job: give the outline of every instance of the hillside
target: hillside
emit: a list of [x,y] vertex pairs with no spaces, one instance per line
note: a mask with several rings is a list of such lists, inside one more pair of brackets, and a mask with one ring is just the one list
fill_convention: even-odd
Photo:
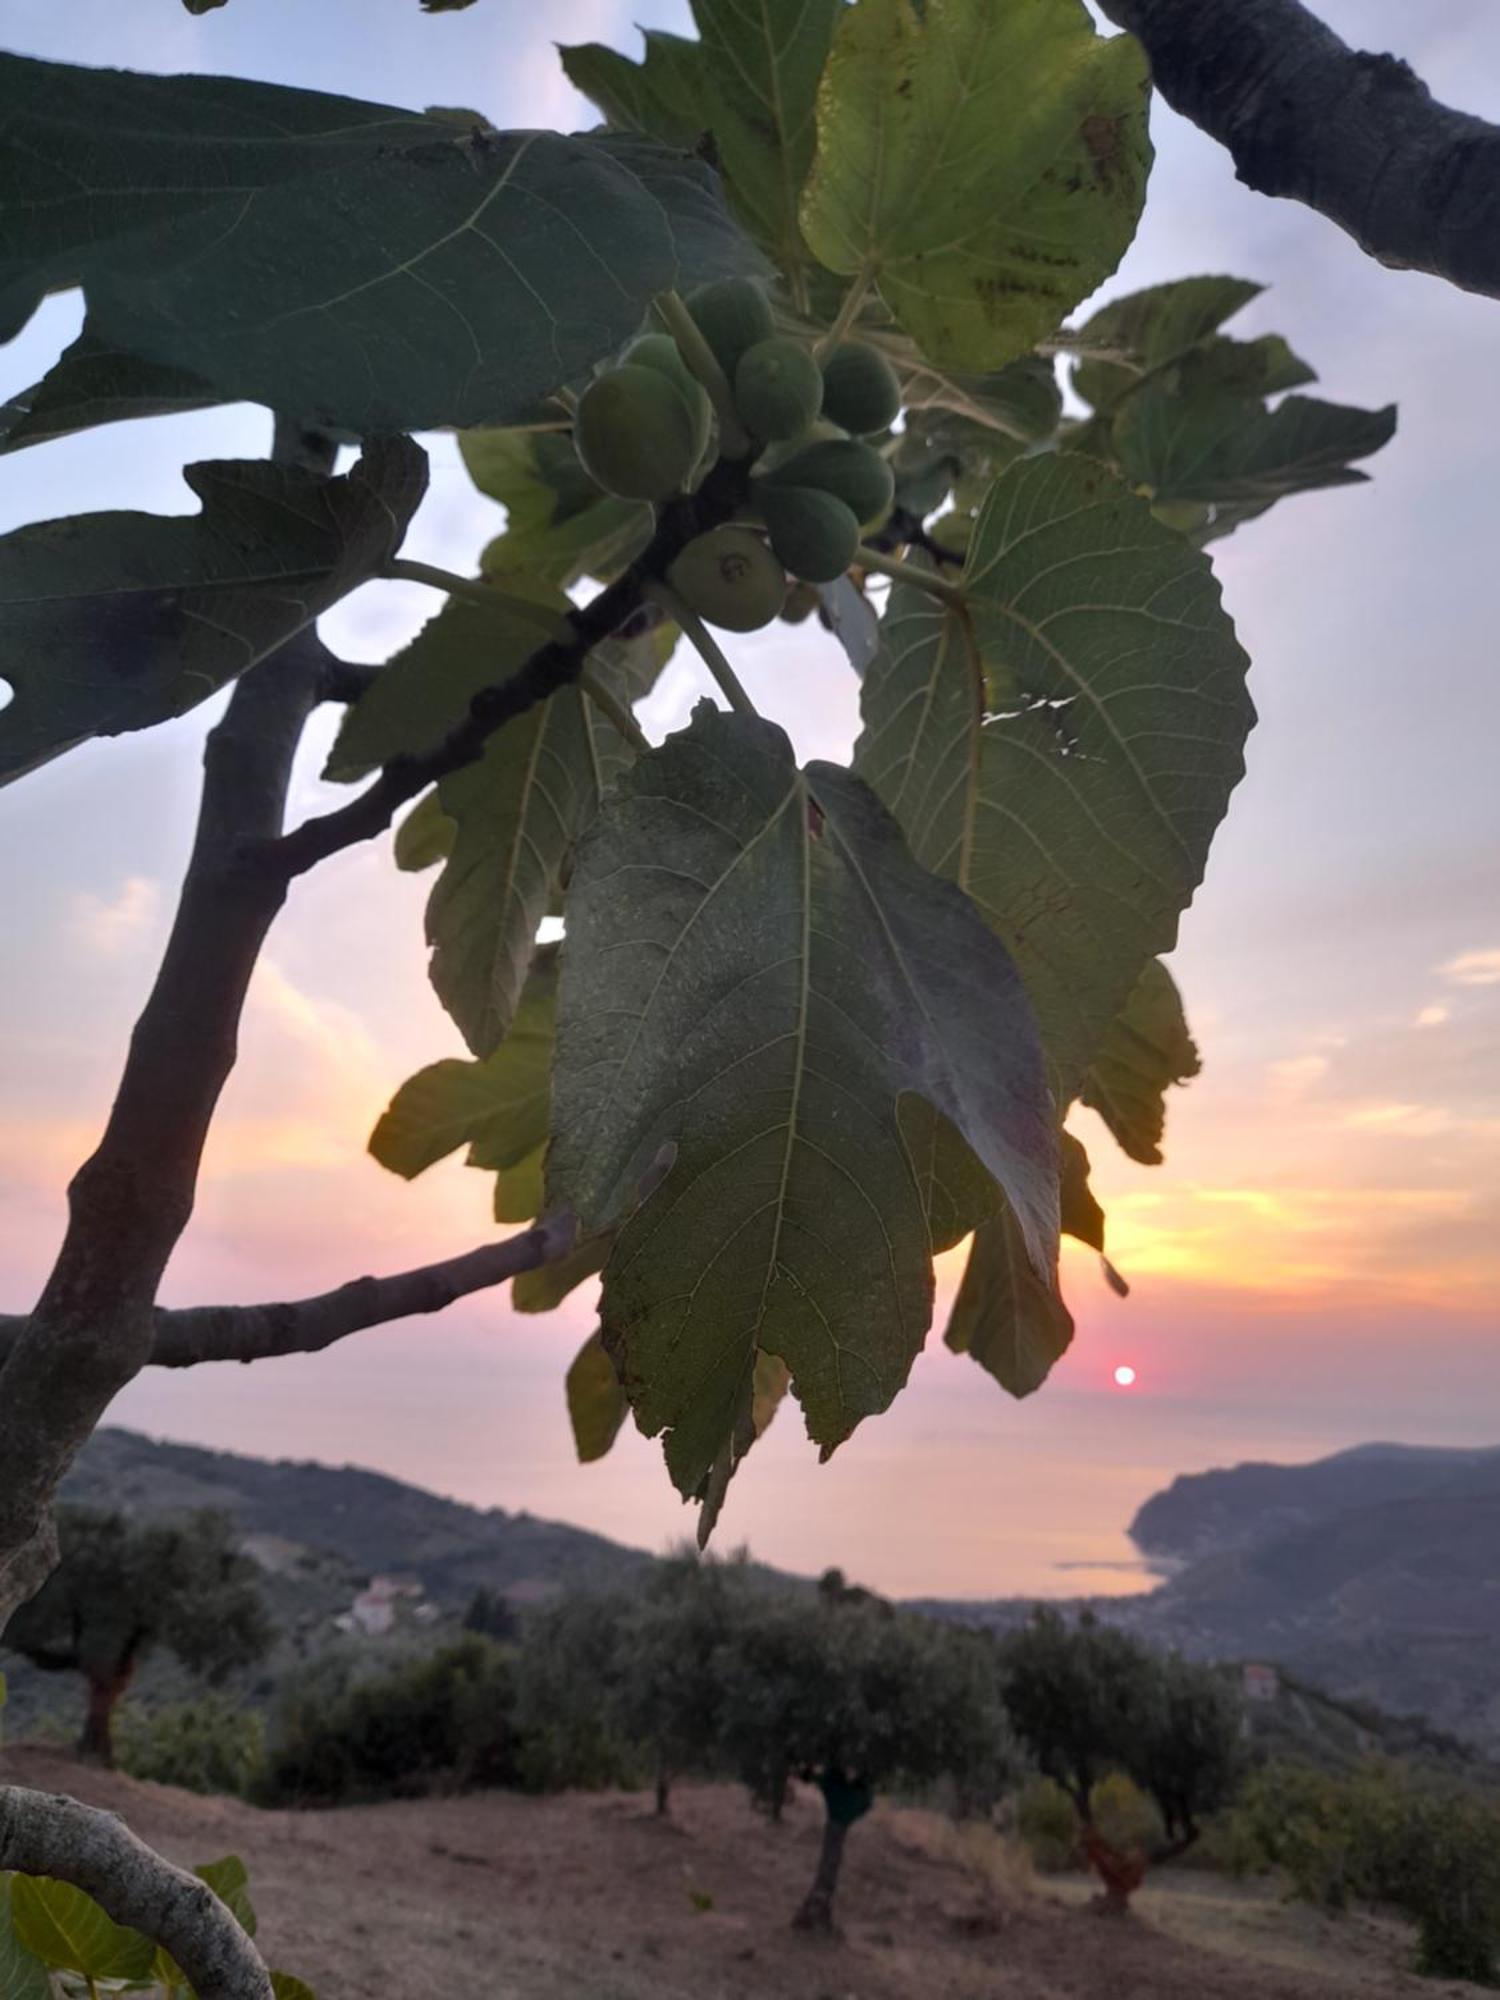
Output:
[[258,1811],[232,1799],[203,1798],[81,1767],[55,1754],[25,1747],[0,1754],[0,1780],[68,1791],[119,1812],[142,1837],[186,1864],[236,1851],[246,1860],[269,1960],[309,1981],[319,2000],[421,2000],[488,1989],[514,2000],[781,2000],[847,2000],[1298,2000],[1458,2000],[1479,1990],[1409,1974],[1410,1931],[1358,1915],[1341,1921],[1281,1903],[1273,1886],[1244,1888],[1162,1870],[1129,1922],[1102,1922],[1087,1909],[1083,1882],[1032,1885],[995,1842],[961,1848],[952,1828],[932,1815],[882,1804],[852,1832],[839,1896],[845,1936],[833,1943],[794,1934],[787,1921],[813,1874],[822,1817],[809,1793],[795,1799],[781,1828],[754,1813],[738,1788],[680,1785],[673,1821],[656,1822],[640,1798],[611,1792],[532,1798],[502,1792],[304,1813]]
[[496,1508],[482,1511],[366,1469],[287,1460],[274,1461],[156,1441],[124,1429],[103,1429],[92,1437],[64,1485],[65,1500],[150,1515],[210,1506],[228,1513],[246,1534],[328,1553],[362,1576],[393,1572],[414,1578],[438,1606],[459,1611],[482,1586],[523,1603],[567,1587],[619,1578],[652,1559],[649,1555],[578,1528]]
[[1500,1448],[1468,1450],[1373,1443],[1302,1465],[1251,1463],[1179,1477],[1144,1503],[1128,1527],[1130,1536],[1146,1556],[1180,1563],[1226,1552],[1357,1509],[1414,1499],[1463,1499],[1500,1494]]

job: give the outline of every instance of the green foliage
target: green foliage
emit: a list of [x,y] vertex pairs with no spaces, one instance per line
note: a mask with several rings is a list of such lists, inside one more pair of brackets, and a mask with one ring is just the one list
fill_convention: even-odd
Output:
[[[0,335],[18,328],[49,288],[83,287],[85,330],[47,376],[0,411],[0,450],[147,413],[251,397],[366,449],[342,479],[265,466],[193,468],[200,517],[108,515],[24,528],[0,541],[0,776],[16,775],[77,741],[181,714],[396,560],[424,475],[411,429],[454,427],[471,478],[506,514],[477,571],[350,706],[327,774],[410,797],[411,765],[519,706],[470,761],[446,768],[397,831],[398,866],[439,869],[426,910],[433,982],[475,1060],[430,1064],[398,1092],[371,1147],[407,1176],[460,1146],[497,1180],[497,1219],[531,1219],[545,1199],[580,1214],[578,1249],[514,1285],[519,1310],[547,1310],[603,1267],[602,1329],[569,1371],[568,1398],[581,1454],[602,1453],[631,1409],[711,1528],[735,1469],[791,1388],[825,1453],[900,1389],[932,1317],[934,1253],[974,1235],[947,1338],[1017,1395],[1037,1388],[1072,1337],[1055,1270],[1058,1225],[1103,1253],[1106,1226],[1063,1118],[1081,1100],[1137,1161],[1160,1159],[1167,1092],[1198,1065],[1178,995],[1163,965],[1236,779],[1252,715],[1238,646],[1202,546],[1299,491],[1351,482],[1394,420],[1299,395],[1314,377],[1283,340],[1222,331],[1258,288],[1211,275],[1113,300],[1076,329],[1064,319],[1115,267],[1137,223],[1149,161],[1143,53],[1130,36],[1099,37],[1083,1],[697,0],[697,41],[650,31],[639,63],[597,46],[564,51],[564,67],[614,129],[581,137],[496,131],[480,111],[412,112],[238,80],[134,75],[3,58],[13,117],[0,140]],[[671,592],[735,710],[748,700],[698,619],[736,633],[818,612],[864,680],[855,770],[795,769],[783,731],[744,712],[705,718],[648,752],[631,716],[672,653]],[[546,919],[566,927],[560,981],[536,949]],[[568,594],[585,581],[610,591],[581,627]],[[1063,417],[1057,352],[1090,414]]]
[[0,92],[17,111],[6,127],[0,177],[10,193],[0,217],[0,339],[17,332],[49,287],[83,283],[90,338],[149,365],[191,372],[217,400],[260,400],[362,435],[519,420],[555,389],[629,338],[655,292],[755,267],[756,258],[729,222],[706,167],[637,140],[512,133],[311,92],[233,80],[95,71],[5,56]]
[[1158,1842],[1163,1832],[1162,1820],[1150,1797],[1125,1772],[1113,1772],[1096,1782],[1089,1795],[1088,1818],[1109,1845],[1119,1853],[1149,1852]]
[[258,1780],[264,1750],[262,1717],[238,1703],[213,1694],[148,1709],[127,1704],[121,1711],[115,1733],[116,1762],[128,1775],[205,1794],[221,1793],[248,1796]]
[[[1024,353],[1114,269],[1135,231],[1151,155],[1146,130],[1147,75],[1142,50],[1130,37],[1099,38],[1081,0],[1036,0],[1023,7],[994,7],[989,0],[955,0],[920,12],[903,0],[867,0],[841,15],[818,106],[818,151],[801,210],[807,241],[830,270],[877,286],[887,307],[933,361],[967,369],[994,369]],[[941,188],[940,223],[933,213],[933,190]]]
[[1032,1780],[1021,1793],[1016,1804],[1016,1830],[1034,1865],[1042,1873],[1060,1873],[1078,1867],[1083,1859],[1079,1842],[1079,1818],[1072,1799],[1054,1779],[1043,1777]]
[[[697,1491],[732,1435],[760,1345],[790,1365],[813,1436],[831,1446],[902,1384],[930,1314],[932,1276],[927,1224],[901,1135],[896,1100],[910,1090],[943,1107],[1009,1189],[1040,1264],[1053,1257],[1051,1116],[1029,1046],[1030,1027],[1008,961],[962,897],[923,874],[870,793],[846,772],[821,764],[799,773],[779,729],[702,707],[686,730],[622,778],[575,862],[560,1002],[548,1203],[574,1209],[586,1230],[610,1226],[634,1206],[637,1183],[666,1142],[676,1147],[657,1219],[650,1206],[624,1224],[606,1272],[601,1313],[643,1429],[669,1429],[668,1463],[682,1492]],[[835,1251],[804,1222],[834,1202],[848,1220]],[[679,859],[669,874],[654,864],[668,838]],[[736,1004],[713,1006],[702,983],[710,968],[714,990]]]
[[329,1686],[326,1671],[288,1687],[273,1718],[260,1793],[266,1804],[327,1804],[514,1782],[517,1774],[516,1671],[510,1655],[474,1632],[422,1659],[375,1674],[340,1689]]
[[197,515],[168,517],[116,512],[33,524],[0,538],[0,670],[13,686],[14,698],[0,714],[0,784],[91,738],[144,728],[185,712],[297,633],[391,557],[426,486],[426,456],[407,439],[375,446],[346,478],[321,481],[298,469],[259,463],[218,462],[189,467],[184,477],[203,505]]
[[4,1643],[46,1671],[75,1671],[85,1676],[92,1698],[82,1748],[109,1759],[111,1711],[141,1661],[156,1647],[166,1648],[191,1670],[214,1680],[263,1656],[274,1638],[253,1561],[241,1554],[230,1518],[206,1510],[179,1519],[133,1523],[121,1514],[77,1507],[58,1510],[61,1562],[35,1596],[15,1612],[5,1630]]
[[1225,1841],[1238,1868],[1273,1867],[1285,1874],[1294,1896],[1336,1913],[1357,1902],[1395,1906],[1417,1926],[1415,1969],[1429,1976],[1500,1984],[1500,1809],[1492,1798],[1447,1782],[1438,1783],[1393,1765],[1370,1762],[1349,1774],[1331,1774],[1297,1764],[1271,1764],[1256,1772],[1246,1784],[1230,1819]]

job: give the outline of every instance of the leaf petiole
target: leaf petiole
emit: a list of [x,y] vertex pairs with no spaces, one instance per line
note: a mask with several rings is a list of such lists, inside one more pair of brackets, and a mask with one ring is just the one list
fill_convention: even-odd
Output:
[[638,753],[643,754],[651,749],[652,745],[628,706],[621,702],[590,666],[585,665],[579,677],[579,683],[584,693],[610,722],[616,730]]
[[534,623],[552,639],[567,644],[575,637],[573,626],[567,616],[529,598],[518,597],[476,579],[465,578],[425,562],[397,557],[387,562],[380,574],[386,579],[421,583],[491,612],[517,615]]
[[815,352],[820,360],[847,338],[855,323],[868,295],[872,274],[864,267],[852,280],[843,298],[837,316],[828,331],[816,344]]
[[962,586],[945,581],[933,572],[916,565],[887,555],[869,546],[861,545],[856,554],[856,562],[867,570],[875,571],[895,581],[915,586],[956,609],[965,602]]
[[701,620],[665,583],[654,581],[646,587],[646,595],[661,605],[677,623],[697,651],[732,708],[743,715],[758,719],[758,712],[728,660]]
[[673,290],[657,295],[652,304],[665,330],[673,336],[688,368],[706,390],[719,420],[720,455],[729,459],[741,457],[749,450],[750,441],[741,424],[728,377],[681,297]]

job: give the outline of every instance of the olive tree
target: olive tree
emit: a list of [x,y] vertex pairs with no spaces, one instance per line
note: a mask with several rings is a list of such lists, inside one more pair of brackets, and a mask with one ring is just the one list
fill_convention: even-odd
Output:
[[793,1920],[798,1929],[832,1930],[834,1901],[849,1829],[872,1808],[876,1791],[898,1779],[920,1786],[944,1778],[955,1781],[965,1805],[989,1805],[1012,1770],[1012,1742],[997,1693],[986,1641],[898,1613],[877,1599],[842,1601],[823,1592],[819,1599],[773,1597],[741,1616],[722,1662],[721,1732],[725,1751],[754,1796],[778,1813],[791,1775],[817,1785],[826,1811],[814,1881]]
[[134,1522],[117,1512],[67,1506],[59,1514],[61,1560],[37,1595],[13,1613],[0,1642],[47,1672],[79,1672],[87,1687],[86,1717],[78,1745],[80,1754],[111,1766],[116,1706],[149,1653],[161,1648],[212,1682],[263,1657],[274,1637],[254,1562],[240,1552],[232,1523],[224,1516],[206,1510],[180,1520]]
[[[594,45],[562,53],[604,126],[572,137],[225,78],[157,77],[0,57],[0,338],[56,288],[82,287],[84,332],[42,380],[0,411],[0,447],[14,451],[114,420],[250,400],[276,414],[269,459],[187,467],[198,514],[82,513],[0,537],[0,779],[227,696],[207,741],[198,829],[172,930],[97,1148],[75,1175],[57,1261],[33,1308],[0,1322],[0,1619],[39,1589],[56,1559],[55,1489],[112,1398],[143,1368],[302,1354],[506,1281],[519,1310],[543,1309],[602,1270],[601,1326],[568,1377],[581,1455],[605,1451],[628,1408],[709,1530],[737,1466],[790,1388],[825,1455],[898,1394],[929,1330],[935,1253],[973,1237],[946,1339],[1018,1395],[1038,1388],[1072,1333],[1055,1274],[1060,1229],[1103,1249],[1105,1227],[1063,1114],[1086,1102],[1134,1159],[1159,1159],[1164,1095],[1198,1060],[1163,964],[1242,765],[1253,710],[1207,547],[1293,494],[1354,480],[1395,419],[1301,394],[1312,372],[1282,341],[1224,332],[1254,283],[1196,276],[1077,314],[1132,240],[1151,162],[1143,43],[1098,35],[1082,0],[770,0],[750,11],[695,0],[699,39],[650,34],[640,61]],[[160,1309],[262,944],[297,883],[396,823],[396,865],[437,870],[426,921],[434,984],[468,1045],[398,1089],[371,1149],[406,1176],[464,1144],[516,1234],[309,1299]],[[1267,124],[1333,214],[1351,212],[1320,150],[1337,133],[1358,161],[1401,159],[1357,205],[1371,249],[1484,283],[1468,246],[1494,240],[1493,138],[1326,38],[1294,0],[1221,8],[1110,0],[1158,55],[1171,92],[1265,160]],[[798,767],[779,721],[753,713],[719,631],[817,611],[861,678],[862,731],[850,764]],[[0,1866],[86,1881],[119,1921],[159,1925],[163,1880],[109,1828],[9,1787],[0,1792]],[[427,475],[414,431],[455,430],[471,477],[509,516],[489,549],[441,569],[401,554]],[[383,577],[429,585],[442,608],[381,668],[339,660],[316,633],[332,604]],[[264,1968],[213,1910],[170,1947],[200,1995],[266,1996]],[[328,768],[348,802],[287,827],[288,778],[309,717],[324,702],[345,712]],[[684,635],[712,691],[681,733],[652,745],[633,712]],[[1260,59],[1280,29],[1338,90]],[[541,920],[562,913],[566,949],[537,953]],[[1061,363],[1083,414],[1063,414]]]
[[[1177,1857],[1198,1839],[1201,1816],[1227,1802],[1242,1773],[1243,1721],[1238,1702],[1215,1669],[1155,1653],[1133,1637],[1084,1614],[1074,1623],[1045,1606],[1002,1644],[999,1660],[1000,1686],[1011,1723],[1042,1774],[1062,1788],[1076,1809],[1084,1852],[1104,1884],[1106,1908],[1123,1911],[1150,1863]],[[1115,1772],[1123,1773],[1154,1800],[1168,1839],[1153,1851],[1121,1851],[1097,1821],[1096,1788]]]

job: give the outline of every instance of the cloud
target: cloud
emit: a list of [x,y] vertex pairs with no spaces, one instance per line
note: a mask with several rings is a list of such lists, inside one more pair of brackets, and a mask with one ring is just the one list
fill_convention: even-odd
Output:
[[1445,1004],[1432,1004],[1422,1008],[1415,1018],[1413,1025],[1418,1028],[1429,1028],[1447,1023],[1450,1018],[1450,1010]]
[[1451,983],[1464,987],[1481,987],[1500,985],[1500,949],[1491,948],[1472,950],[1460,953],[1437,968],[1438,972],[1449,979]]
[[90,952],[105,958],[117,958],[154,935],[158,927],[161,910],[161,885],[147,876],[128,876],[111,899],[81,891],[74,894],[68,907],[67,929],[71,938]]
[[1267,1065],[1267,1076],[1274,1098],[1280,1103],[1292,1103],[1301,1100],[1327,1075],[1330,1065],[1329,1057],[1310,1053],[1304,1056],[1273,1061]]

